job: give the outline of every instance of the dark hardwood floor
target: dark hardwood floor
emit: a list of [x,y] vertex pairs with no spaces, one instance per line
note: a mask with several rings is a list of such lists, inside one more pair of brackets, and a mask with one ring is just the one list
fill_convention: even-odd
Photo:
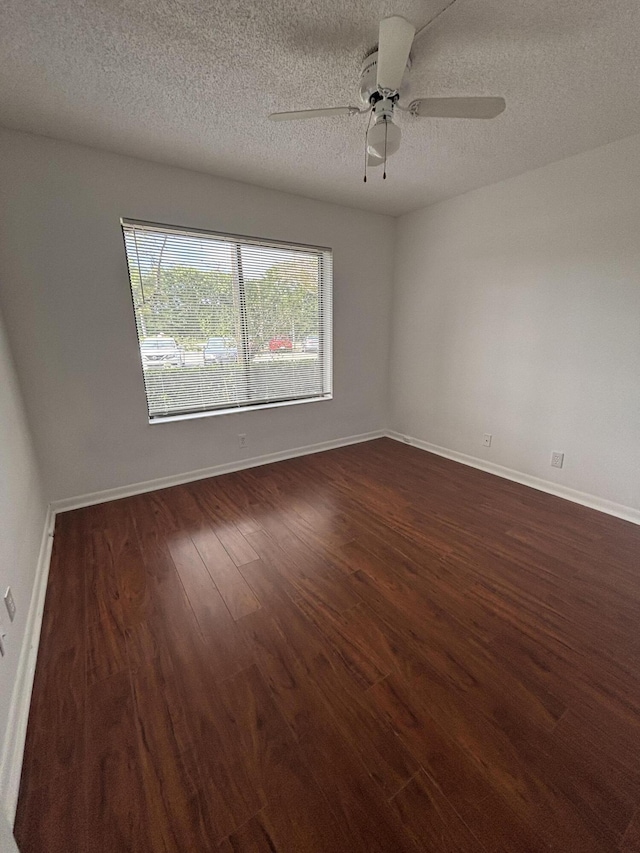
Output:
[[640,851],[640,527],[385,439],[58,515],[16,826],[22,853],[238,851],[293,853],[535,852],[596,853]]

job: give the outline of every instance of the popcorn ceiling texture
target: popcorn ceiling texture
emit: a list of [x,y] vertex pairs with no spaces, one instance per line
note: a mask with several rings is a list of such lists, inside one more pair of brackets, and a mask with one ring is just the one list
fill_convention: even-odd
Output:
[[348,0],[56,0],[4,0],[0,7],[0,124],[313,197],[396,215],[638,132],[640,132],[639,0],[457,0],[414,43],[411,96],[504,95],[508,110],[494,122],[415,119],[401,113],[402,149],[391,159],[385,183],[378,168],[365,186],[362,179],[365,120],[361,117],[286,124],[266,121],[268,112],[358,103],[359,70],[364,55],[375,46],[380,17],[402,13],[419,28],[449,4],[449,0]]

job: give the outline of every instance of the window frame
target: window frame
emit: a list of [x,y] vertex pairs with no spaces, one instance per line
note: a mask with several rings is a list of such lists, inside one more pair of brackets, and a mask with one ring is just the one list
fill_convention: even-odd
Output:
[[[333,249],[329,247],[215,231],[207,229],[173,225],[122,217],[120,223],[128,275],[128,283],[142,371],[143,386],[149,425],[253,411],[324,401],[333,399]],[[318,360],[321,365],[322,395],[245,402],[239,405],[227,405],[191,411],[152,415],[144,375],[140,338],[132,282],[132,274],[126,242],[126,229],[137,228],[164,234],[204,236],[236,245],[232,266],[233,286],[238,288],[239,314],[239,325],[242,339],[238,348],[240,357],[239,362],[248,371],[250,356],[246,306],[246,296],[241,254],[243,245],[311,253],[319,256],[319,286]]]

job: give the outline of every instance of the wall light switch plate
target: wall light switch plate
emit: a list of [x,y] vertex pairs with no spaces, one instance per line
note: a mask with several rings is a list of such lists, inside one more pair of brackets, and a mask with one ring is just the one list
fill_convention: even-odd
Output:
[[557,468],[563,468],[564,453],[556,452],[552,452],[551,466]]
[[5,603],[9,618],[12,623],[16,613],[16,607],[14,599],[12,593],[11,588],[7,588],[4,598]]

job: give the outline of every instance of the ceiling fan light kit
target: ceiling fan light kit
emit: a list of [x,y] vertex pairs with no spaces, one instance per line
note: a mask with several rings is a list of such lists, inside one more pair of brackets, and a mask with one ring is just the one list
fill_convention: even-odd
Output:
[[401,135],[401,129],[390,120],[384,119],[376,123],[369,131],[367,135],[367,149],[370,154],[378,158],[384,158],[389,156],[396,152],[400,147]]
[[[273,121],[280,121],[369,114],[369,120],[365,140],[365,183],[367,166],[386,165],[386,160],[399,149],[401,141],[401,129],[393,120],[395,109],[401,110],[413,118],[493,119],[503,112],[506,106],[504,99],[499,97],[455,97],[415,99],[406,107],[399,103],[403,84],[411,65],[410,53],[416,31],[414,25],[401,16],[391,16],[380,21],[378,48],[366,58],[362,66],[360,82],[360,98],[364,104],[363,108],[348,106],[274,113],[268,117]],[[382,175],[386,179],[386,167]]]

